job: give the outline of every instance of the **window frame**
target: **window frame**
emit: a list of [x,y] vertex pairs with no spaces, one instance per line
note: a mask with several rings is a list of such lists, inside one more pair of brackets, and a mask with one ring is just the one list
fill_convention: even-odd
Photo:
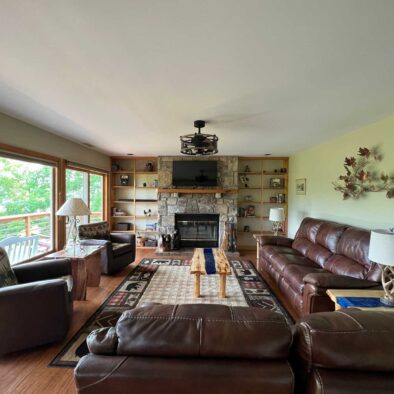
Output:
[[27,149],[11,146],[7,144],[0,143],[0,156],[5,157],[8,155],[16,160],[33,162],[38,164],[50,166],[52,167],[52,199],[51,204],[52,208],[51,212],[52,218],[51,217],[52,235],[52,248],[47,252],[36,255],[30,259],[24,260],[14,264],[14,266],[28,262],[40,259],[56,251],[61,243],[59,239],[59,225],[58,223],[56,213],[59,208],[61,200],[60,182],[61,176],[60,177],[61,159],[54,156],[32,151]]
[[[90,175],[97,175],[103,177],[102,206],[102,221],[108,221],[108,184],[107,186],[108,178],[108,173],[102,170],[90,168],[90,167],[82,165],[76,163],[66,162],[65,170],[64,174],[65,178],[65,195],[67,194],[66,179],[66,171],[69,170],[84,172],[88,175],[88,183],[86,192],[88,199],[88,206],[90,210]],[[89,218],[89,224],[90,222],[90,216]]]

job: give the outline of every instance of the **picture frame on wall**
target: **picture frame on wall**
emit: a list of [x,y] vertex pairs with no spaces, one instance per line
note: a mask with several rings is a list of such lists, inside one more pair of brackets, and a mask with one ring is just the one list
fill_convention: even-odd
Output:
[[305,195],[306,193],[306,178],[299,178],[301,179],[296,179],[296,194],[299,195]]

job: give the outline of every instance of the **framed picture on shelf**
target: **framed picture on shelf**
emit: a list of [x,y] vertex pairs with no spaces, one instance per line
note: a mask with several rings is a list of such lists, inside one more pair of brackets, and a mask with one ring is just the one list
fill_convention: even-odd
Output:
[[305,195],[306,193],[306,178],[299,178],[301,179],[296,179],[296,194],[299,195]]
[[281,188],[282,186],[282,179],[280,178],[270,178],[270,187],[273,188]]
[[246,212],[246,215],[244,216],[248,217],[255,216],[255,206],[253,205],[248,205]]

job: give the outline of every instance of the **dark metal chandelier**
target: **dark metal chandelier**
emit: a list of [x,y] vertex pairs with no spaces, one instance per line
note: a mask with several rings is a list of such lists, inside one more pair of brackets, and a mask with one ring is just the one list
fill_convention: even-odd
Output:
[[218,137],[213,134],[205,134],[201,133],[201,128],[205,128],[205,121],[201,120],[195,120],[194,123],[194,127],[198,128],[198,132],[192,134],[188,134],[180,137],[181,143],[181,153],[188,155],[212,155],[218,153],[217,142],[218,144]]

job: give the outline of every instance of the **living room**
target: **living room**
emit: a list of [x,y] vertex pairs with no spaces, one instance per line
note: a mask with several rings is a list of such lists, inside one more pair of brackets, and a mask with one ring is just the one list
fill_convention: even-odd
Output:
[[0,5],[1,16],[0,149],[0,393],[197,393],[394,393],[394,362],[390,350],[394,344],[394,161],[394,40],[394,2],[387,0],[304,0],[299,2],[258,0],[158,1],[3,1]]

